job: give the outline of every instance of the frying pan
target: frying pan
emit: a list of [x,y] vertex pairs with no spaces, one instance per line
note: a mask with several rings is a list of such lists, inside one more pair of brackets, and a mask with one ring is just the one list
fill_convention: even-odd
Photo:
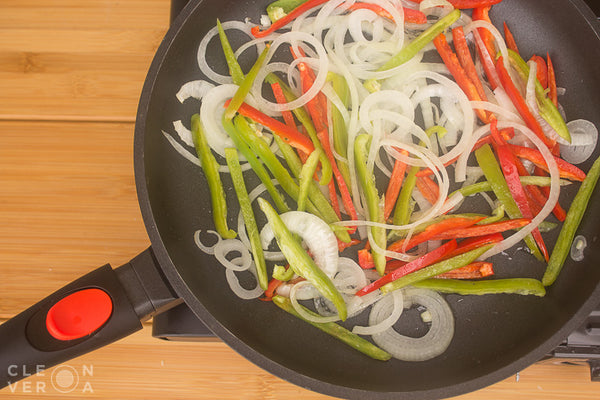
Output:
[[[126,264],[115,269],[105,265],[61,289],[0,326],[0,387],[20,379],[40,365],[52,366],[112,342],[141,328],[142,321],[183,302],[221,339],[251,361],[272,373],[300,386],[333,396],[356,399],[437,399],[466,393],[501,380],[539,360],[579,326],[600,299],[600,248],[595,245],[600,229],[596,221],[600,218],[599,193],[594,193],[579,231],[592,243],[581,264],[568,260],[562,273],[543,299],[511,295],[475,296],[445,295],[455,315],[456,329],[452,343],[444,354],[429,361],[412,363],[398,361],[380,362],[369,359],[265,302],[241,300],[231,294],[222,271],[211,257],[198,250],[191,239],[196,229],[211,229],[209,194],[201,171],[173,150],[160,131],[170,129],[173,120],[186,119],[197,110],[197,104],[177,102],[174,95],[183,83],[201,77],[196,65],[196,50],[200,39],[218,18],[222,20],[250,18],[256,22],[268,1],[254,0],[244,2],[205,0],[187,5],[165,37],[150,68],[141,96],[136,122],[134,150],[135,172],[139,203],[152,246]],[[558,83],[568,89],[561,102],[569,119],[586,118],[600,125],[600,29],[594,15],[581,0],[505,0],[493,9],[492,20],[509,22],[524,55],[551,53],[557,70]],[[62,340],[49,330],[47,313],[59,319],[65,308],[74,307],[87,316],[92,309],[109,308],[107,315],[96,311],[87,329]],[[510,259],[500,257],[495,260],[498,277],[513,275],[541,278],[545,266],[522,252],[515,252]],[[91,288],[102,290],[109,297],[72,304],[78,293],[87,298]],[[576,192],[576,187],[566,189],[560,201],[566,205]],[[225,179],[228,194],[232,195],[231,183]],[[557,237],[555,232],[548,235],[549,244]],[[238,214],[230,209],[231,217]]]

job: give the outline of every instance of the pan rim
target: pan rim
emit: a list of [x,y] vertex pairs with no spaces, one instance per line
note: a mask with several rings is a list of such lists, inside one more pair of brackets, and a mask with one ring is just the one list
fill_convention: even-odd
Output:
[[[580,326],[582,321],[592,312],[600,300],[600,282],[595,288],[592,293],[575,314],[557,331],[541,344],[521,358],[513,361],[501,368],[482,376],[450,386],[410,392],[387,392],[367,390],[337,385],[305,375],[274,361],[248,345],[223,326],[205,307],[198,299],[183,279],[171,258],[158,230],[150,202],[146,178],[144,151],[146,133],[146,120],[153,90],[160,70],[170,47],[190,15],[203,4],[204,0],[200,0],[187,4],[168,30],[156,52],[147,74],[140,97],[136,119],[134,138],[134,169],[137,195],[143,220],[160,267],[175,291],[180,296],[203,323],[231,348],[245,358],[272,374],[301,387],[327,395],[344,398],[362,398],[366,397],[376,399],[439,399],[469,393],[498,382],[508,377],[540,360],[557,346],[574,330]],[[563,0],[574,6],[600,39],[600,25],[594,13],[583,0]]]

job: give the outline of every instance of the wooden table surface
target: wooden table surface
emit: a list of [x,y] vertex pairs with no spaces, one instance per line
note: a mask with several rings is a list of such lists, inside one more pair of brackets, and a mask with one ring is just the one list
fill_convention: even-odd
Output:
[[[78,276],[107,262],[116,267],[128,261],[149,245],[136,199],[132,160],[134,122],[138,98],[152,57],[168,27],[170,0],[93,0],[77,1],[1,0],[0,5],[0,323]],[[200,343],[166,342],[151,338],[150,326],[114,344],[24,380],[18,386],[0,391],[0,397],[130,399],[324,399],[328,397],[292,385],[256,367],[217,340]],[[512,399],[516,396],[529,399],[596,399],[600,397],[600,383],[590,383],[588,365],[558,365],[547,363],[535,365],[504,381],[458,399]],[[73,375],[81,378],[73,390],[65,395],[56,389]]]

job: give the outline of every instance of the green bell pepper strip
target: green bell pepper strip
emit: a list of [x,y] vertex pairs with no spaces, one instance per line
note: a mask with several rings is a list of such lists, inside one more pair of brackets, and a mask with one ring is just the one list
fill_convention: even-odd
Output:
[[[479,165],[482,169],[487,180],[490,184],[493,191],[500,202],[505,208],[506,213],[513,219],[522,218],[522,215],[515,201],[512,196],[500,167],[488,143],[475,151],[475,155]],[[546,262],[538,247],[532,235],[530,234],[523,239],[536,258],[541,261]]]
[[514,278],[487,280],[469,281],[454,279],[439,279],[433,278],[414,283],[413,286],[415,287],[437,291],[443,293],[454,293],[462,295],[475,295],[498,294],[505,293],[509,294],[532,295],[543,297],[546,292],[544,287],[540,281],[536,279],[524,278]]
[[548,286],[554,283],[560,272],[569,253],[573,241],[599,177],[600,177],[600,157],[595,161],[581,185],[571,204],[553,250],[550,257],[547,268],[543,276],[542,280],[543,286]]
[[494,244],[490,244],[439,262],[402,277],[381,287],[381,291],[385,294],[404,287],[415,284],[415,283],[470,264],[494,246]]
[[310,155],[307,159],[305,163],[302,167],[299,178],[299,191],[297,209],[299,211],[304,211],[309,193],[309,188],[318,165],[320,156],[322,152],[318,149],[315,149]]
[[239,107],[241,106],[252,87],[256,78],[266,59],[270,47],[268,44],[261,53],[233,96],[226,109],[224,114],[224,118],[231,119],[234,117]]
[[[294,201],[298,201],[299,188],[287,169],[282,165],[264,140],[256,135],[246,119],[242,115],[237,115],[234,119],[234,124],[237,131],[242,139],[254,153],[260,158],[267,168],[278,182],[282,188]],[[320,216],[320,214],[312,204],[306,205],[310,212]]]
[[294,270],[291,268],[287,268],[283,266],[279,265],[275,265],[273,269],[272,276],[275,279],[283,282],[288,281],[293,278],[295,274]]
[[258,280],[260,287],[265,291],[268,286],[268,278],[265,260],[259,232],[249,196],[247,191],[239,161],[237,148],[225,148],[225,156],[233,184],[239,203],[250,244],[254,262],[256,267]]
[[261,209],[267,218],[279,247],[294,272],[308,281],[314,286],[316,290],[333,303],[337,310],[340,318],[343,322],[347,317],[347,309],[344,299],[331,280],[315,263],[304,249],[301,244],[288,229],[280,217],[270,204],[262,198],[258,198],[258,202]]
[[[405,63],[411,59],[429,43],[433,41],[433,39],[443,32],[460,18],[461,12],[459,9],[455,9],[447,15],[440,19],[434,24],[424,31],[410,43],[404,47],[381,67],[377,71],[385,71],[399,66]],[[379,82],[375,79],[372,78],[365,81],[363,85],[370,92],[374,92],[379,90],[380,86]]]
[[235,127],[232,120],[222,118],[222,125],[234,143],[235,147],[242,153],[251,166],[253,170],[265,186],[267,191],[273,200],[279,212],[286,212],[291,210],[287,205],[283,196],[273,183],[269,174],[261,162],[256,155],[244,141],[238,131]]
[[[369,220],[373,222],[381,222],[383,215],[380,204],[380,198],[375,183],[375,177],[372,172],[367,170],[367,160],[370,146],[372,140],[372,136],[367,134],[361,134],[356,137],[354,144],[354,152],[357,175],[364,195],[367,207]],[[386,248],[386,233],[384,228],[372,226],[370,229],[375,244],[384,249]],[[386,259],[385,255],[373,249],[372,252],[376,270],[381,275],[385,273]]]
[[[333,176],[333,172],[332,167],[325,153],[309,114],[303,107],[299,107],[292,110],[293,113],[305,129],[311,140],[315,149],[319,149],[323,151],[323,153],[320,158],[321,166],[321,174],[320,185],[328,185]],[[265,81],[270,84],[277,83],[279,84],[287,101],[290,102],[296,100],[297,98],[289,86],[274,74],[271,73],[266,76]]]
[[[367,340],[355,334],[343,327],[333,322],[323,323],[319,323],[306,320],[294,309],[289,299],[278,295],[273,297],[273,303],[283,310],[308,323],[326,333],[343,342],[351,347],[372,358],[377,360],[386,361],[390,359],[391,355]],[[304,309],[308,313],[312,313],[309,309]]]
[[[287,169],[280,162],[264,140],[257,136],[243,116],[237,115],[234,120],[236,129],[240,134],[242,138],[254,153],[257,154],[271,172],[285,192],[297,202],[299,194],[299,187],[294,180]],[[329,224],[340,221],[330,204],[323,195],[322,200],[314,204],[312,200],[315,195],[311,195],[314,191],[309,188],[309,200],[306,204],[307,211],[319,217]],[[351,241],[348,232],[338,230],[334,232],[342,241],[347,242]]]
[[218,18],[217,20],[217,27],[220,40],[223,51],[229,70],[229,72],[233,80],[233,83],[239,86],[243,83],[244,79],[244,74],[239,64],[232,48],[223,28]]
[[[469,185],[465,186],[459,189],[458,189],[449,196],[450,198],[454,193],[459,192],[465,197],[467,197],[482,192],[492,191],[491,185],[489,181],[482,181]],[[547,176],[536,176],[531,175],[527,176],[520,176],[520,181],[523,186],[531,186],[546,187],[550,186],[551,179]],[[559,185],[564,186],[571,184],[569,181],[561,179]]]
[[500,204],[497,208],[493,210],[493,215],[484,219],[477,223],[477,225],[484,225],[498,222],[504,219],[505,217],[505,210],[504,205]]
[[409,170],[405,178],[399,195],[397,201],[393,217],[393,225],[405,225],[409,223],[414,205],[412,202],[412,194],[417,182],[417,173],[421,168],[413,165]]
[[547,221],[542,221],[538,226],[538,228],[542,233],[549,232],[556,228],[558,225],[558,224],[553,222]]
[[[333,141],[333,147],[336,153],[345,158],[347,158],[348,137],[347,127],[341,112],[335,107],[331,107],[331,114]],[[340,99],[346,108],[348,107],[350,100],[350,92],[347,83],[343,77],[330,71],[328,74],[328,78],[331,82],[333,89],[340,98]],[[350,172],[347,161],[337,159],[338,168],[348,187],[351,183]]]
[[[348,244],[351,240],[350,236],[345,227],[340,227],[332,224],[339,221],[339,220],[329,201],[318,187],[316,183],[311,180],[308,189],[308,195],[310,200],[321,212],[323,220],[328,223],[340,241]],[[289,168],[294,176],[299,180],[302,167],[302,162],[290,145],[280,138],[276,136],[273,136],[280,150],[284,157]]]
[[211,196],[212,211],[215,227],[220,236],[224,238],[234,238],[238,235],[235,231],[228,228],[227,219],[227,209],[226,198],[219,172],[219,165],[213,155],[206,139],[200,119],[199,114],[194,114],[191,118],[191,127],[193,142],[208,184]]
[[[547,95],[545,90],[537,78],[535,84],[536,97],[539,107],[540,114],[557,133],[561,137],[570,143],[571,141],[571,137],[565,122],[558,109]],[[521,57],[517,52],[509,49],[508,51],[510,64],[513,66],[521,78],[526,82],[528,78],[530,69],[526,62]]]
[[307,1],[308,0],[277,0],[267,6],[266,10],[271,22],[275,22],[286,15],[291,11]]

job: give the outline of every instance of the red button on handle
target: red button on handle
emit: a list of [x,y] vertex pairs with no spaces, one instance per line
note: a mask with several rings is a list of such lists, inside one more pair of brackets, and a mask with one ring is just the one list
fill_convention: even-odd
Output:
[[113,305],[110,297],[104,290],[94,288],[92,289],[84,289],[71,294],[62,299],[52,306],[48,312],[46,318],[46,327],[51,336],[59,340],[72,340],[81,338],[90,334],[102,326],[108,319],[112,313]]

